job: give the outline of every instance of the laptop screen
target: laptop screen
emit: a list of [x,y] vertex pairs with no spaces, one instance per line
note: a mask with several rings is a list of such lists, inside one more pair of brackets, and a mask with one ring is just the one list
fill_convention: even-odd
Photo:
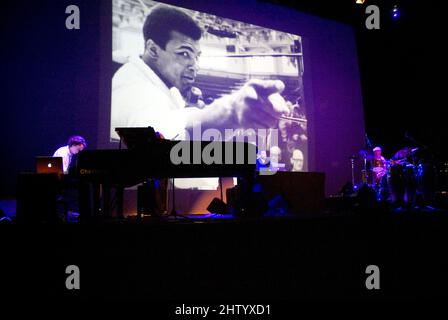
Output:
[[40,157],[36,157],[36,172],[39,173],[52,173],[63,174],[63,166],[62,157],[61,157],[60,157],[38,156]]

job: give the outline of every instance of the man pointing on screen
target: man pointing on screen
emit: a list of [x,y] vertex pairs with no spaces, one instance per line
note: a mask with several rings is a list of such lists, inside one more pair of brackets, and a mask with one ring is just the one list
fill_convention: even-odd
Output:
[[169,139],[182,139],[186,130],[199,123],[204,128],[248,128],[275,127],[279,116],[288,113],[289,109],[280,94],[284,89],[284,83],[278,80],[249,80],[241,89],[220,98],[202,108],[186,108],[184,97],[192,89],[198,70],[198,59],[201,53],[199,42],[203,31],[190,16],[178,9],[161,5],[153,8],[146,18],[143,28],[145,47],[142,57],[132,57],[114,75],[112,85],[111,137],[118,138],[114,130],[117,127],[153,127]]

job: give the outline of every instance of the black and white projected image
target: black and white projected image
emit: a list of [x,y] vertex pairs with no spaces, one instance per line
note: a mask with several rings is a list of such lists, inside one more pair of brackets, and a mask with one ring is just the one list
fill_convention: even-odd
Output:
[[[304,71],[302,49],[302,40],[300,36],[266,28],[205,13],[172,6],[149,0],[113,0],[113,10],[112,55],[114,71],[112,82],[112,96],[110,137],[112,141],[118,139],[114,129],[118,127],[133,127],[152,126],[169,139],[183,139],[182,131],[189,132],[183,117],[174,112],[180,108],[192,112],[206,108],[219,102],[223,103],[250,81],[270,81],[267,91],[280,94],[287,111],[275,117],[274,123],[270,114],[266,113],[266,118],[262,118],[263,111],[257,112],[258,122],[226,122],[226,128],[238,130],[254,129],[256,135],[262,129],[270,128],[262,144],[258,143],[258,156],[260,165],[269,167],[274,162],[279,170],[294,171],[308,171],[308,143],[307,114],[304,95],[303,82]],[[187,14],[202,31],[197,47],[179,53],[186,55],[198,55],[195,72],[181,74],[182,84],[169,87],[162,73],[148,66],[142,57],[146,49],[143,29],[147,15],[153,10],[160,7],[174,8]],[[154,28],[166,28],[166,23],[153,23]],[[167,70],[176,75],[175,64],[167,63],[173,70]],[[277,129],[277,139],[272,138],[272,129]],[[154,30],[153,34],[159,34],[164,30]],[[279,90],[279,79],[284,85]],[[222,129],[219,123],[215,127]]]

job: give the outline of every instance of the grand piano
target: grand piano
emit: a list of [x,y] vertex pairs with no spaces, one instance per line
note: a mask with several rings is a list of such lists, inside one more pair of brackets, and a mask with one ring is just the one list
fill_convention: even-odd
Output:
[[[119,218],[123,213],[123,189],[142,183],[152,178],[183,178],[206,177],[238,177],[238,187],[242,205],[240,210],[244,212],[244,196],[250,194],[255,173],[256,153],[256,147],[250,143],[242,142],[202,141],[173,141],[160,138],[153,128],[115,128],[120,138],[120,144],[119,149],[87,150],[79,153],[77,164],[77,170],[81,184],[80,193],[80,212],[83,217],[93,217],[100,214],[106,217],[111,217],[111,190],[115,191],[115,208]],[[124,144],[127,148],[120,148]]]

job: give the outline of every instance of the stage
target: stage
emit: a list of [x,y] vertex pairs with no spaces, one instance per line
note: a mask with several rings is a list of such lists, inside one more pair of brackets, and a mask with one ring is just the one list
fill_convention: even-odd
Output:
[[[75,224],[55,225],[0,225],[1,242],[3,247],[1,272],[3,276],[2,290],[9,298],[25,300],[36,298],[43,299],[119,300],[178,301],[294,301],[314,299],[394,300],[443,297],[448,280],[446,259],[443,254],[447,240],[448,212],[395,214],[390,212],[365,213],[345,212],[318,218],[280,217],[272,218],[216,218],[164,220],[148,218],[138,222],[132,219],[84,225]],[[76,264],[80,271],[80,290],[67,290],[65,286],[65,267]],[[380,290],[366,290],[366,267],[374,264],[380,268]]]

